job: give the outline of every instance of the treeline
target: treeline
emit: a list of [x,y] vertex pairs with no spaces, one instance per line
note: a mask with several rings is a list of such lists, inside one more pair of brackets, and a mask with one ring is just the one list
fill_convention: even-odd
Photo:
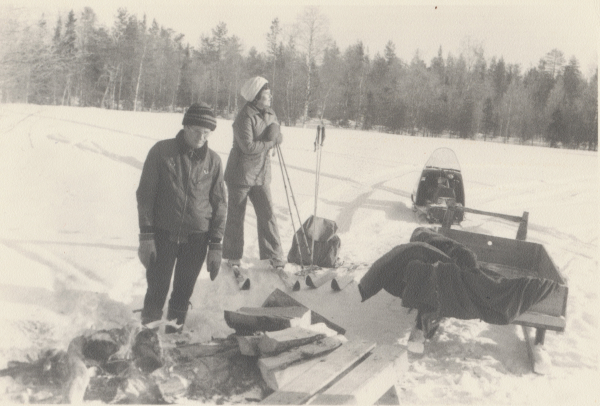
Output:
[[239,89],[245,78],[259,74],[270,81],[274,98],[273,107],[285,125],[301,125],[311,119],[326,120],[337,126],[435,136],[446,134],[466,138],[474,136],[512,138],[524,143],[539,143],[556,147],[597,149],[598,127],[598,72],[587,80],[582,74],[576,57],[566,60],[561,51],[553,49],[541,58],[537,67],[522,72],[520,65],[505,62],[502,57],[485,60],[482,45],[466,45],[459,55],[444,55],[441,46],[437,56],[427,63],[417,52],[409,62],[396,57],[394,43],[388,42],[383,53],[371,57],[360,41],[342,51],[329,36],[327,18],[315,7],[307,7],[292,27],[281,27],[277,18],[265,32],[266,53],[259,52],[253,47],[246,53],[239,37],[229,34],[226,24],[221,22],[194,47],[185,42],[182,34],[119,9],[110,29],[100,25],[93,10],[87,7],[77,16],[73,10],[50,26],[43,16],[34,24],[25,24],[5,16],[0,47],[0,101],[5,102],[90,106],[114,109],[169,111],[179,110],[198,100],[207,101],[221,117],[232,117],[240,106]]

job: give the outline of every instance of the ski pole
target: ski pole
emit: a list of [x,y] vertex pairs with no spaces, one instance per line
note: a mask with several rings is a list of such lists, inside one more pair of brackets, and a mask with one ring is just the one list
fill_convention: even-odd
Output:
[[[293,215],[290,203],[289,196],[291,193],[292,200],[295,207],[297,216],[299,221],[300,228],[304,241],[305,246],[306,246],[308,250],[308,244],[306,236],[302,223],[301,219],[292,188],[291,183],[283,155],[279,145],[277,145],[276,148],[281,169],[284,186],[286,193],[286,197],[287,201],[293,228],[294,230],[296,229]],[[294,237],[296,241],[298,247],[298,251],[302,268],[304,267],[302,257],[300,246],[300,240],[299,242],[295,231],[294,231]],[[289,194],[288,189],[287,184],[289,184]]]
[[318,195],[320,176],[321,156],[324,134],[325,126],[317,125],[317,134],[314,145],[315,145],[315,150],[317,154],[316,158],[317,160],[316,164],[315,183],[315,198],[314,205],[313,228],[313,234],[311,250],[311,265],[314,265],[314,237],[316,233],[316,221],[317,213]]

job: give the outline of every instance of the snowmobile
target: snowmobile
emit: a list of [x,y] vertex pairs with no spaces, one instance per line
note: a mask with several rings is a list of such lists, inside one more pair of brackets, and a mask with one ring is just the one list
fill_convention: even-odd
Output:
[[465,204],[465,196],[461,169],[456,156],[452,149],[446,147],[435,149],[425,164],[420,177],[411,196],[413,204],[413,211],[426,217],[429,223],[442,223],[447,210],[451,206],[455,208],[455,213],[454,222],[459,223],[463,220],[464,212],[462,209]]

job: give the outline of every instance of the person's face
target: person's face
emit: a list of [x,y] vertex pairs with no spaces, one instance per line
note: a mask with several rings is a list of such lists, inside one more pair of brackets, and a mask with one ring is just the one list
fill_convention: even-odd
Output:
[[259,109],[263,109],[271,106],[272,97],[271,90],[269,89],[263,89],[261,93],[259,98],[256,103],[256,104]]
[[208,136],[211,134],[211,130],[200,126],[192,125],[186,125],[184,128],[184,138],[186,142],[191,148],[195,149],[203,146],[207,140]]

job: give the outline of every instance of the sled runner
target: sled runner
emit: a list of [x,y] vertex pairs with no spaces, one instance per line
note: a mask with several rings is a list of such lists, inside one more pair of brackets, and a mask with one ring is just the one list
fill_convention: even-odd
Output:
[[[465,245],[476,253],[479,263],[507,278],[518,276],[528,276],[534,278],[542,278],[555,281],[560,285],[552,293],[516,318],[512,323],[522,326],[524,336],[533,370],[538,373],[542,373],[546,365],[541,365],[543,351],[541,347],[544,343],[546,329],[563,333],[566,325],[566,314],[568,287],[566,282],[544,246],[540,244],[525,241],[527,232],[528,212],[524,212],[522,217],[502,216],[507,219],[519,222],[519,228],[515,240],[477,233],[451,229],[455,209],[451,207],[447,211],[443,224],[438,230],[443,235]],[[529,337],[529,328],[536,328],[535,338],[532,342]],[[494,215],[494,213],[480,213]]]
[[448,207],[456,207],[454,221],[460,223],[463,219],[463,213],[462,208],[465,204],[465,196],[461,169],[455,154],[450,148],[437,148],[431,155],[425,164],[420,177],[411,196],[413,204],[413,210],[419,214],[425,216],[430,223],[441,223]]

